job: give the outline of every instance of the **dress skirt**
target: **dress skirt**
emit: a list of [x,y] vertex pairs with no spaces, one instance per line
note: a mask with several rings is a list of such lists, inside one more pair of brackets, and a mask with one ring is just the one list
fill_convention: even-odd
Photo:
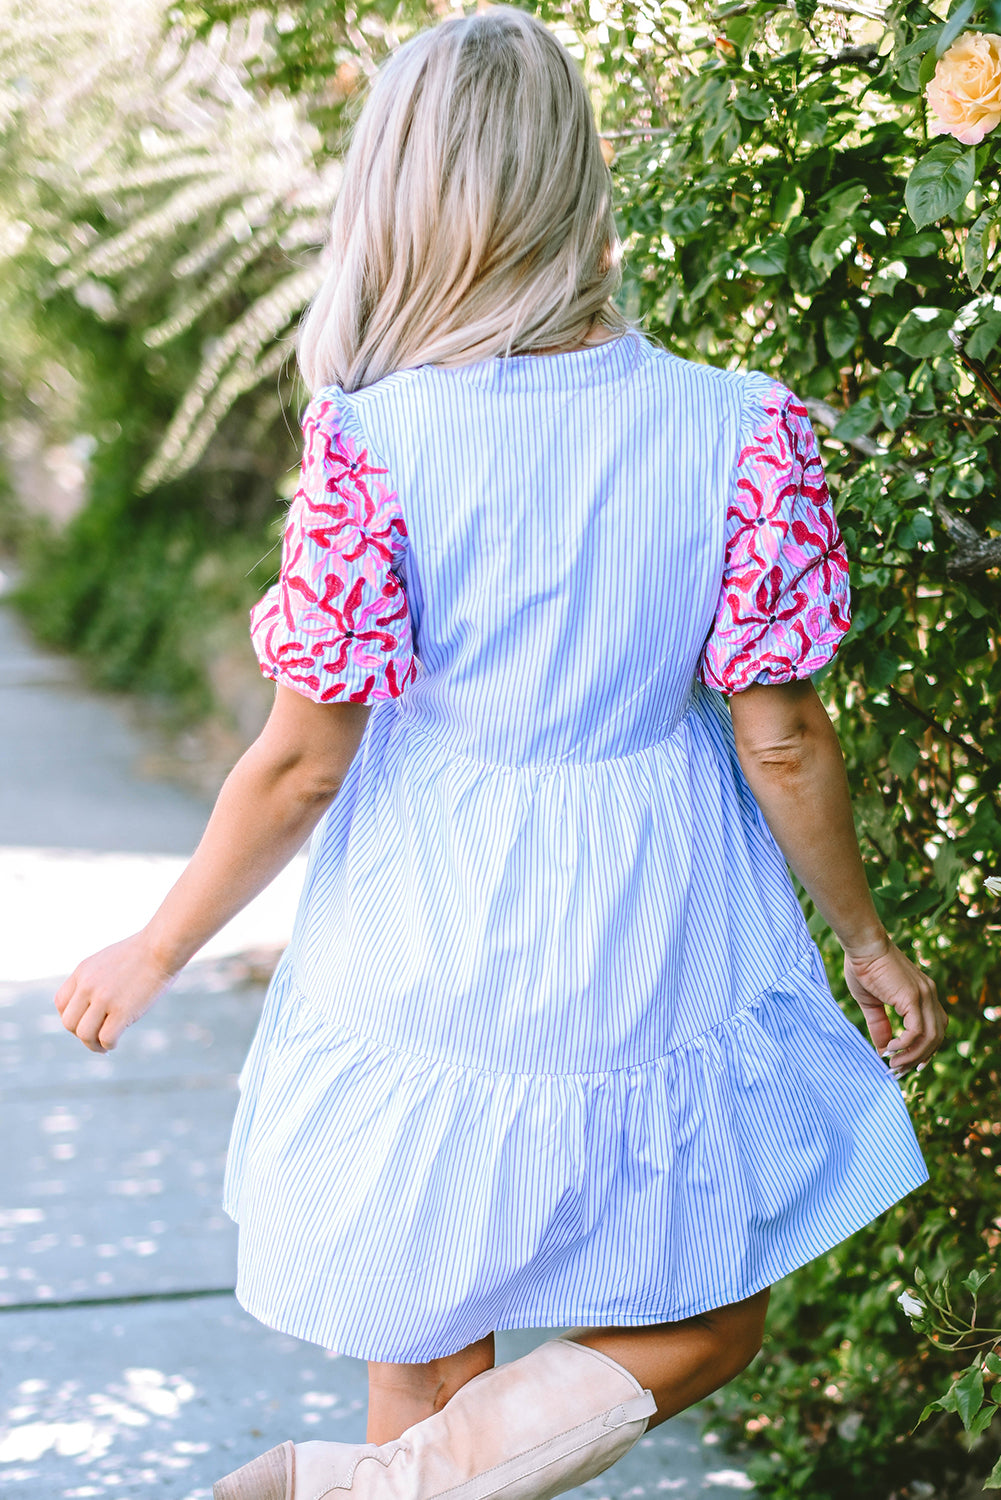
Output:
[[[496,1329],[577,1324],[633,1325],[677,1320],[751,1295],[867,1224],[927,1176],[897,1081],[837,1005],[782,870],[770,866],[753,803],[732,776],[710,773],[726,754],[727,722],[705,692],[667,742],[611,763],[552,774],[477,766],[462,756],[436,765],[426,735],[411,733],[392,708],[379,711],[355,769],[316,839],[294,938],[275,975],[245,1071],[227,1173],[226,1209],[240,1224],[238,1299],[264,1324],[357,1358],[418,1363],[452,1353]],[[709,839],[702,860],[721,850],[704,902],[664,874],[687,818],[686,786],[705,826],[729,826],[729,840]],[[397,829],[377,859],[386,891],[415,888],[399,946],[372,922],[371,827]],[[707,933],[729,929],[743,996],[725,987]],[[767,926],[785,954],[785,972],[761,985],[761,945],[750,941],[755,926]],[[518,897],[520,938],[539,957],[533,967],[514,963],[501,913]],[[593,944],[569,942],[581,891],[587,892]],[[456,935],[448,893],[466,909],[465,943]],[[741,894],[740,908],[728,912],[722,863]],[[627,913],[629,942],[615,943],[616,913]],[[489,847],[499,844],[509,855],[486,872]],[[660,947],[657,936],[683,930],[690,939]],[[521,905],[527,894],[535,913],[532,932]],[[675,817],[649,816],[662,798]],[[553,841],[557,825],[566,844],[563,862]]]

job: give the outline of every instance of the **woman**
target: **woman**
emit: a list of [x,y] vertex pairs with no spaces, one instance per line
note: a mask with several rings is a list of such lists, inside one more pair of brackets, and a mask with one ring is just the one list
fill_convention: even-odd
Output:
[[[330,272],[304,327],[300,361],[314,396],[306,415],[302,484],[290,510],[279,581],[253,613],[254,643],[278,691],[269,724],[229,777],[191,864],[144,931],[83,963],[56,997],[65,1025],[94,1050],[106,1050],[212,933],[272,878],[320,820],[293,940],[276,974],[246,1070],[228,1169],[227,1206],[241,1226],[238,1296],[268,1325],[370,1361],[369,1445],[286,1444],[217,1483],[216,1500],[314,1500],[347,1488],[360,1497],[551,1495],[602,1471],[644,1432],[732,1378],[759,1349],[770,1283],[868,1222],[927,1178],[896,1080],[940,1045],[946,1023],[932,984],[891,943],[866,889],[837,740],[808,677],[831,657],[848,624],[846,564],[805,409],[776,381],[686,364],[630,331],[610,301],[620,279],[607,173],[584,88],[566,51],[528,15],[501,7],[420,34],[382,68],[355,133],[333,222]],[[784,868],[786,859],[844,946],[846,981],[892,1074],[835,1005]],[[585,1325],[495,1370],[494,1328]]]

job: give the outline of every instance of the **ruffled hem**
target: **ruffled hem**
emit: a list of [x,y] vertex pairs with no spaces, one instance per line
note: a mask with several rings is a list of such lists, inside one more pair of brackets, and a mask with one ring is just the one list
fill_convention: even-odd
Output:
[[657,1060],[598,1074],[492,1074],[406,1054],[319,1020],[295,987],[288,959],[278,972],[244,1074],[227,1175],[225,1208],[241,1226],[238,1298],[264,1324],[347,1355],[383,1361],[421,1362],[453,1352],[492,1330],[588,1323],[637,1326],[687,1317],[753,1294],[864,1226],[928,1178],[898,1086],[832,998],[814,953],[726,1021]]

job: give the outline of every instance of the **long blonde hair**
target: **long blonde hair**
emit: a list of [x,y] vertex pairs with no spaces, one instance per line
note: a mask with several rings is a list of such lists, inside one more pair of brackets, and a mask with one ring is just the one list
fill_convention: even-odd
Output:
[[332,221],[329,273],[305,318],[299,341],[299,364],[311,390],[335,382],[350,392],[395,371],[428,363],[457,364],[577,342],[594,325],[621,330],[627,323],[610,301],[620,283],[619,244],[612,215],[611,184],[585,86],[569,53],[541,23],[518,9],[501,5],[471,16],[452,18],[414,37],[382,66],[355,129]]

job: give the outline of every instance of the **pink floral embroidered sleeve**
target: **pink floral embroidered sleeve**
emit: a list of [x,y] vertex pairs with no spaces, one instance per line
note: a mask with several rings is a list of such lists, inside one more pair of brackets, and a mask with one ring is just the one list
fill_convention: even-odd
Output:
[[728,511],[724,568],[714,627],[707,641],[697,675],[703,683],[730,695],[756,683],[775,684],[811,676],[831,659],[851,621],[847,560],[806,408],[785,387],[761,375],[748,378],[735,483]]
[[311,401],[303,422],[304,448],[299,487],[291,503],[284,535],[279,580],[251,611],[251,634],[263,674],[316,701],[366,703],[398,697],[416,674],[407,601],[399,570],[405,555],[407,533],[395,493],[381,467],[366,446],[347,433],[335,396],[328,394]]

